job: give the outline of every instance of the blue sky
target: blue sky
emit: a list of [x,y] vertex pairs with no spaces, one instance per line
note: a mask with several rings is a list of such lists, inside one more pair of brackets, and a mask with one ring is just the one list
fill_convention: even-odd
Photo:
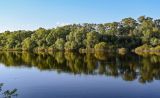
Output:
[[159,8],[160,0],[0,0],[0,32],[7,30],[20,30],[18,29],[32,30],[36,29],[40,27],[49,28],[51,28],[57,25],[61,25],[71,23],[102,23],[115,21],[119,21],[123,18],[128,17],[138,18],[136,17],[143,15],[149,16],[155,18],[160,18],[160,12]]

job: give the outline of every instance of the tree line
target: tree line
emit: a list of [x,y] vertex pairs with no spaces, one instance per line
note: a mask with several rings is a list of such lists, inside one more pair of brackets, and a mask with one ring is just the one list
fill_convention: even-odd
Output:
[[[141,16],[136,20],[132,18],[131,17],[122,19],[120,22],[116,22],[100,24],[90,24],[86,23],[82,24],[75,24],[67,25],[50,29],[39,28],[39,29],[32,31],[28,31],[22,30],[16,31],[10,32],[12,31],[6,31],[2,33],[0,33],[0,50],[32,50],[30,51],[36,50],[41,51],[48,50],[46,51],[63,50],[70,51],[84,49],[93,49],[98,51],[111,50],[115,49],[124,48],[128,50],[130,50],[134,49],[138,47],[138,51],[139,50],[143,50],[144,48],[145,47],[149,47],[154,48],[159,46],[160,44],[160,19],[154,19],[150,17],[142,16]],[[139,46],[143,46],[143,48],[139,49],[140,48],[142,48]]]

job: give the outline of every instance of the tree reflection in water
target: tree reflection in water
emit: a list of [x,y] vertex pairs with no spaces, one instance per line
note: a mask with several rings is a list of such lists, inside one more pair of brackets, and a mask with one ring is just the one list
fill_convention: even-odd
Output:
[[68,73],[74,74],[97,75],[103,75],[115,77],[121,77],[123,80],[128,81],[132,81],[138,79],[140,83],[147,83],[151,82],[155,80],[159,80],[160,78],[160,56],[153,55],[151,56],[146,56],[144,57],[133,54],[120,55],[112,53],[105,53],[85,54],[80,54],[71,52],[67,52],[63,53],[64,52],[46,53],[38,53],[18,52],[0,52],[0,63],[3,63],[5,66],[10,67],[10,66],[19,67],[23,66],[28,67],[35,67],[39,69],[40,70],[48,70],[52,71],[53,70],[58,72],[59,73],[63,72]]

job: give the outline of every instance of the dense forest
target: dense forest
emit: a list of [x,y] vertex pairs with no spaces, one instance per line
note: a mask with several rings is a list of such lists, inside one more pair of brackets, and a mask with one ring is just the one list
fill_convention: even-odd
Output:
[[91,49],[97,51],[115,50],[117,49],[134,50],[143,52],[148,51],[156,51],[156,52],[160,50],[160,19],[154,19],[150,17],[142,16],[141,16],[136,20],[132,18],[131,17],[122,19],[120,22],[116,22],[100,24],[90,24],[86,23],[82,24],[73,24],[55,28],[49,29],[40,28],[34,31],[28,31],[22,30],[16,31],[10,32],[12,31],[6,31],[2,33],[0,33],[0,50],[11,50],[11,51],[15,50],[44,51],[52,51],[59,50],[63,51],[84,50],[82,49],[87,50]]

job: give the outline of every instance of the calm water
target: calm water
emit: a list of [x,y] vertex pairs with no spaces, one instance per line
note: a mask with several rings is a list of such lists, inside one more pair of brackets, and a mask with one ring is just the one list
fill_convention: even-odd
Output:
[[[89,54],[83,55],[75,53],[65,53],[59,52],[51,54],[39,53],[38,54],[32,53],[3,52],[0,52],[0,83],[4,83],[1,93],[6,90],[11,90],[15,88],[18,89],[17,92],[18,96],[15,98],[160,98],[160,56],[153,56],[143,57],[133,54],[121,55],[110,53],[103,53]],[[1,98],[4,95],[0,95]]]

